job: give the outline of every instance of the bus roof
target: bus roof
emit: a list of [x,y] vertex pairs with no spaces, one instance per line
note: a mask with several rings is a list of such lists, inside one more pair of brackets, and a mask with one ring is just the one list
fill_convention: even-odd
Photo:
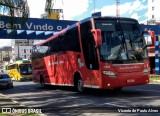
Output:
[[5,65],[5,67],[16,64],[27,63],[31,63],[31,61],[29,60],[20,60],[16,61],[16,62]]
[[[130,20],[135,20],[137,19],[122,17],[118,17],[110,16],[112,17],[106,16],[99,16],[95,17],[89,17],[84,19],[80,21],[79,22],[80,24],[84,23],[93,19],[107,19],[105,18],[110,19],[123,19],[127,20],[125,19]],[[55,38],[64,33],[68,30],[72,29],[72,28],[76,27],[78,22],[77,23],[74,24],[64,29],[52,36],[48,38],[42,42],[39,43],[33,46],[40,46],[45,43]]]
[[75,27],[76,27],[77,23],[76,23],[72,25],[67,27],[67,28],[64,29],[54,35],[43,41],[33,46],[38,46],[42,45],[42,44],[47,42],[55,38],[56,37],[57,37],[62,34],[66,32],[66,31],[71,29]]
[[91,20],[92,19],[119,19],[132,20],[136,20],[136,19],[124,17],[120,17],[110,16],[99,16],[95,17],[89,17],[80,21],[80,25],[81,24]]
[[32,61],[28,60],[20,60],[16,61],[16,63],[30,63]]

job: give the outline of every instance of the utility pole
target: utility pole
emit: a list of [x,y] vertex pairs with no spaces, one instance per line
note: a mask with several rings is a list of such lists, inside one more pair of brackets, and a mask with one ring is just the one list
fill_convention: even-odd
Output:
[[116,16],[119,17],[120,17],[120,11],[119,7],[120,5],[120,1],[118,0],[116,0]]

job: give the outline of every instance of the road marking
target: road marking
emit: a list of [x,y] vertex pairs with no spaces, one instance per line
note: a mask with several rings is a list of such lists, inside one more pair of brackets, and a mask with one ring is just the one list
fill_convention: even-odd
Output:
[[105,104],[118,107],[125,107],[127,106],[117,105],[119,104],[107,103],[103,103]]
[[28,89],[32,91],[36,90],[38,89]]
[[11,101],[14,103],[15,103],[19,104],[20,103],[14,100]]
[[143,91],[154,92],[160,92],[160,91],[152,90],[145,90],[141,89],[137,89],[135,90]]
[[[67,108],[68,107],[80,107],[84,106],[91,105],[91,103],[86,103],[88,104],[84,103],[86,104],[82,103],[81,104],[77,104],[65,106],[63,106]],[[108,103],[104,103],[102,104],[98,104],[101,106],[102,105],[103,107],[104,104],[107,105],[119,107],[126,107],[128,106],[117,105],[119,104]],[[93,104],[93,106],[94,106],[94,105]]]

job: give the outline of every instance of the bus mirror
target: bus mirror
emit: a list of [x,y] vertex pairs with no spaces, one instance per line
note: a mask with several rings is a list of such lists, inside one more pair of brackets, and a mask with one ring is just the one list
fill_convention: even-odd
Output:
[[101,30],[99,29],[94,29],[91,31],[94,35],[94,39],[95,39],[96,46],[98,46],[102,45],[102,41]]
[[147,46],[149,46],[153,45],[152,38],[150,34],[146,34],[145,32],[144,36],[145,40]]

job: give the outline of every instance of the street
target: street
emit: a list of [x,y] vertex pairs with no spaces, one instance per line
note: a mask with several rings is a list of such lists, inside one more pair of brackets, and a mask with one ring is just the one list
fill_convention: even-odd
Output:
[[[55,87],[57,88],[51,87],[46,88],[48,89],[41,88],[39,84],[36,84],[31,81],[29,82],[14,82],[14,88],[12,89],[1,89],[0,92],[1,93],[8,96],[12,99],[19,102],[22,105],[29,107],[35,107],[47,109],[47,107],[50,111],[52,108],[62,108],[62,107],[74,109],[75,108],[83,108],[83,109],[91,107],[94,108],[93,112],[98,112],[99,114],[102,110],[98,111],[98,108],[115,107],[123,108],[124,107],[153,107],[160,106],[160,92],[159,87],[160,89],[160,84],[149,84],[140,86],[128,87],[125,88],[121,91],[117,93],[112,92],[114,91],[109,90],[105,90],[87,89],[84,93],[80,94],[80,93],[73,91],[75,90],[71,87]],[[44,112],[48,112],[47,110]]]
[[[0,15],[0,91],[0,116],[60,116],[97,116],[101,115],[108,116],[137,116],[160,115],[160,17],[159,13],[160,9],[160,0],[103,0],[99,1],[93,0],[0,0],[0,6],[1,10]],[[99,88],[110,88],[108,89],[97,89]],[[40,84],[33,82],[39,82]]]

